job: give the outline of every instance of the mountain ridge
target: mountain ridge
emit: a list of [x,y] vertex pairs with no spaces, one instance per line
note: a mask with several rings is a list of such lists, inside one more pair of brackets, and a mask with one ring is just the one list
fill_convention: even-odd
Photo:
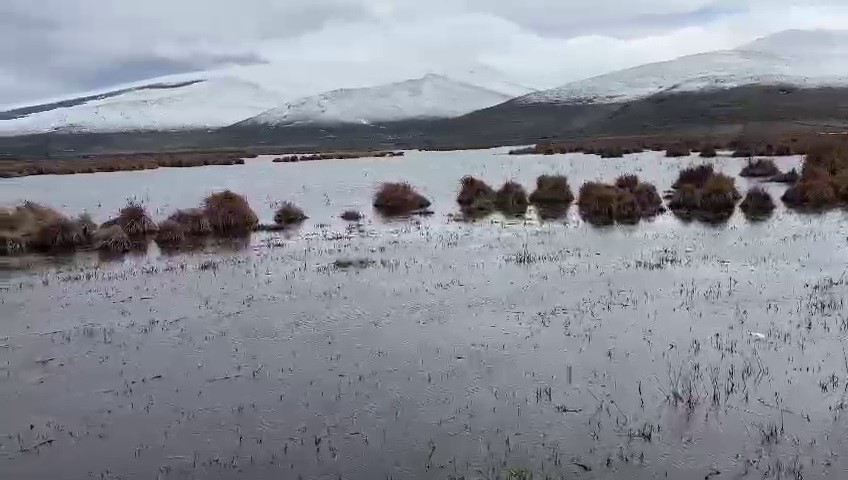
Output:
[[423,77],[374,87],[337,89],[317,95],[302,98],[268,110],[256,116],[237,123],[237,125],[273,125],[277,126],[311,124],[320,125],[344,123],[369,124],[407,119],[448,118],[459,116],[483,108],[501,103],[511,98],[507,95],[467,83],[454,80],[442,75],[428,74]]

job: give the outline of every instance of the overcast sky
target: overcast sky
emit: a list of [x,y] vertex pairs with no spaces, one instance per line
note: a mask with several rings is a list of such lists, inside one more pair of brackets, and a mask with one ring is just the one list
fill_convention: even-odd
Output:
[[381,71],[423,68],[438,70],[440,66],[486,66],[530,87],[545,88],[609,71],[686,54],[737,46],[757,37],[789,28],[848,28],[848,0],[839,0],[283,0],[0,0],[0,104],[19,103],[170,74],[237,64],[280,63],[286,75],[335,75],[343,88],[345,69],[355,69],[381,79]]

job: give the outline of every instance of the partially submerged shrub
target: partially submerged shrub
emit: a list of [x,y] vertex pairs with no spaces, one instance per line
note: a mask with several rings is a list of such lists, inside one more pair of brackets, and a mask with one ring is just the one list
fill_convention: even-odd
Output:
[[496,205],[498,209],[505,213],[518,215],[525,213],[529,204],[528,197],[523,187],[516,182],[508,181],[496,192]]
[[664,211],[663,202],[656,188],[653,184],[642,182],[637,175],[629,174],[619,176],[615,182],[615,186],[632,194],[635,201],[639,208],[638,213],[639,217],[649,217],[654,216]]
[[155,238],[157,244],[164,247],[174,247],[184,243],[186,236],[186,231],[184,225],[172,220],[166,220],[159,225],[159,229]]
[[781,173],[772,159],[757,159],[755,160],[749,160],[747,164],[740,173],[740,176],[745,177],[772,177]]
[[700,190],[693,184],[685,183],[675,190],[669,202],[669,208],[678,214],[689,214],[690,212],[694,212],[700,209]]
[[21,235],[6,231],[0,231],[0,256],[6,256],[21,253],[26,249],[26,241]]
[[158,229],[157,225],[150,217],[142,205],[131,200],[127,205],[120,210],[118,216],[104,223],[106,227],[114,225],[120,226],[125,233],[131,237],[141,237],[155,234]]
[[622,158],[625,153],[622,149],[614,147],[605,147],[607,148],[602,148],[598,150],[599,155],[604,159],[613,158]]
[[340,216],[340,218],[346,221],[360,221],[363,217],[362,213],[356,210],[345,210]]
[[809,178],[803,178],[796,184],[788,188],[781,198],[786,205],[793,208],[807,208],[815,210],[819,210],[834,207],[838,205],[839,201],[836,190],[832,182],[825,178],[813,176]]
[[807,150],[802,173],[803,176],[809,168],[823,169],[831,175],[835,175],[841,171],[848,169],[848,145],[844,142],[834,144],[830,143],[817,143],[810,146]]
[[766,190],[761,187],[752,187],[747,193],[744,199],[740,205],[740,208],[746,216],[753,219],[764,218],[771,214],[775,208],[775,204],[771,196]]
[[719,221],[727,219],[732,215],[740,196],[735,186],[735,180],[727,175],[713,172],[711,165],[709,169],[711,173],[706,179],[702,178],[702,173],[692,173],[687,181],[680,183],[669,202],[669,206],[676,214],[685,218],[694,217],[708,221]]
[[211,234],[213,230],[210,222],[203,209],[186,209],[178,210],[167,219],[177,223],[183,227],[185,235],[194,236],[202,236]]
[[700,153],[700,157],[705,158],[713,158],[717,156],[717,152],[715,147],[711,145],[706,145],[701,148]]
[[537,178],[536,184],[536,188],[529,198],[529,201],[535,204],[555,204],[570,205],[574,200],[574,196],[572,192],[566,176],[560,175],[542,175]]
[[471,176],[466,176],[462,178],[460,191],[457,197],[457,202],[464,211],[481,211],[485,212],[494,210],[496,197],[495,191],[484,181]]
[[673,184],[673,188],[677,189],[686,184],[699,188],[703,187],[707,181],[714,173],[714,166],[711,164],[706,164],[685,168],[680,171],[677,181]]
[[131,249],[132,244],[129,238],[122,228],[118,225],[113,225],[99,228],[93,235],[93,247],[98,250],[109,252],[118,253],[126,252]]
[[30,247],[45,250],[55,250],[71,248],[85,243],[85,238],[77,222],[68,219],[52,208],[32,202],[24,202],[13,208],[0,208],[0,253],[7,254],[23,252]]
[[47,251],[59,251],[72,250],[86,243],[86,237],[79,223],[66,218],[59,218],[51,221],[41,226],[33,238],[32,243],[36,248]]
[[791,146],[784,144],[780,144],[774,149],[773,156],[790,156],[794,153]]
[[690,152],[689,148],[683,145],[672,145],[667,148],[666,153],[666,157],[675,158],[689,156]]
[[639,207],[640,213],[642,217],[648,217],[657,215],[665,211],[662,199],[654,185],[646,182],[639,182],[631,191]]
[[636,175],[629,174],[631,175],[622,175],[617,178],[615,182],[615,186],[628,190],[632,190],[634,188],[639,184],[639,177]]
[[754,156],[756,152],[753,147],[747,146],[739,146],[732,154],[732,158],[749,158]]
[[236,234],[240,235],[251,232],[258,224],[258,218],[245,197],[229,190],[210,194],[203,202],[203,210],[210,223],[214,232],[221,235]]
[[23,216],[23,224],[31,222],[38,224],[44,224],[64,218],[62,214],[52,208],[33,202],[27,201],[16,207],[17,214]]
[[290,202],[283,202],[275,213],[274,220],[277,225],[293,225],[301,223],[307,219],[307,217],[302,209]]
[[732,178],[723,174],[717,173],[708,180],[701,191],[700,205],[699,209],[701,213],[714,215],[717,218],[726,218],[731,216],[740,197],[735,185],[735,180]]
[[642,216],[642,212],[637,199],[633,193],[628,190],[611,185],[598,182],[587,182],[581,188],[579,193],[578,206],[582,217],[592,224],[606,225],[617,222],[622,223],[637,223]]
[[90,240],[93,234],[96,230],[97,226],[90,215],[84,212],[78,216],[76,221],[82,231],[85,238]]
[[386,215],[401,215],[413,213],[427,208],[432,204],[427,198],[417,192],[409,183],[403,182],[391,182],[389,183],[383,183],[378,189],[374,198],[373,205],[377,210]]
[[848,170],[844,170],[833,176],[831,182],[838,198],[842,202],[848,202]]
[[794,168],[789,171],[772,176],[769,180],[770,182],[781,183],[793,184],[799,181],[800,176],[796,169]]

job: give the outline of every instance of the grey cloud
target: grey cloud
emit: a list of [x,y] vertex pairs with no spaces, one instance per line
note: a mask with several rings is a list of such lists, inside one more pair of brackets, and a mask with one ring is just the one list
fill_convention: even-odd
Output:
[[[303,74],[313,65],[323,65],[321,73],[335,76],[341,88],[345,77],[333,72],[333,64],[342,65],[352,77],[380,81],[392,75],[411,74],[442,68],[491,66],[524,83],[542,87],[614,69],[700,51],[732,46],[781,28],[846,25],[847,9],[841,0],[611,0],[576,1],[568,0],[269,0],[148,0],[141,2],[93,0],[1,0],[0,5],[0,104],[90,89],[162,75],[235,64],[282,62],[292,75]],[[353,71],[356,67],[373,73],[371,78]]]

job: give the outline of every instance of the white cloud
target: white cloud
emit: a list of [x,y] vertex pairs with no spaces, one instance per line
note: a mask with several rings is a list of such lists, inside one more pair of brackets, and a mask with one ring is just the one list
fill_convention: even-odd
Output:
[[788,0],[594,0],[590,2],[566,0],[328,0],[256,0],[237,2],[218,0],[147,0],[143,2],[88,0],[3,0],[0,4],[0,71],[15,72],[4,77],[5,88],[0,88],[0,104],[41,96],[67,93],[170,72],[206,68],[228,62],[269,61],[283,64],[276,71],[291,75],[331,75],[336,87],[346,86],[348,78],[358,84],[382,83],[432,71],[452,72],[458,69],[497,70],[510,80],[537,87],[548,87],[613,70],[692,53],[736,46],[763,35],[789,28],[839,28],[848,24],[848,6],[841,0],[792,1]]

